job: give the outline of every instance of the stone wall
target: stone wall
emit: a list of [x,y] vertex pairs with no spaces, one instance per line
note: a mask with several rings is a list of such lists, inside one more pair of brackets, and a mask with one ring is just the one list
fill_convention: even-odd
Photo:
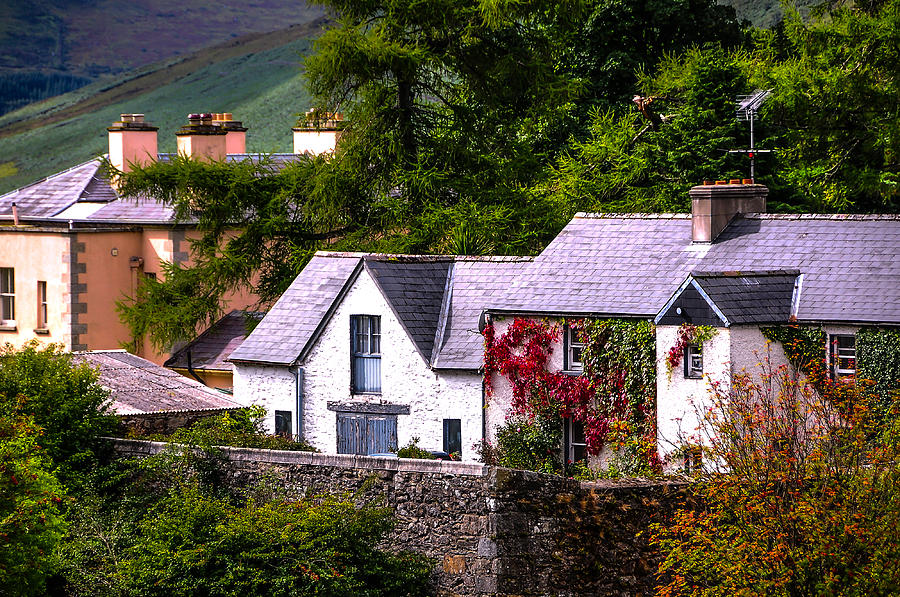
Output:
[[[686,484],[666,482],[621,482],[581,483],[563,478],[468,463],[398,459],[232,448],[226,448],[228,474],[237,486],[252,484],[264,477],[281,483],[290,495],[354,492],[362,500],[381,500],[394,511],[398,524],[385,542],[388,548],[413,550],[435,559],[435,594],[470,596],[504,595],[535,596],[651,595],[654,591],[657,556],[647,545],[646,527],[686,499]],[[166,448],[166,444],[115,439],[117,451],[123,455],[150,455]]]
[[215,409],[200,411],[170,411],[123,415],[118,416],[120,426],[128,433],[139,436],[155,434],[170,435],[179,429],[188,427],[204,419],[221,415],[226,412],[240,409]]

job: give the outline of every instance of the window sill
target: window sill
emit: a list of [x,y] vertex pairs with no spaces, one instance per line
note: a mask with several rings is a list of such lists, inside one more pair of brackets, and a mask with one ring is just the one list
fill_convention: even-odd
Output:
[[17,332],[17,326],[14,322],[10,324],[0,324],[0,332]]
[[378,397],[382,396],[382,392],[366,392],[351,390],[351,396],[372,397]]
[[49,328],[37,328],[32,331],[36,334],[43,335],[48,335],[51,333],[50,332]]
[[563,373],[570,376],[575,377],[583,375],[584,371],[583,369],[565,369],[561,372]]

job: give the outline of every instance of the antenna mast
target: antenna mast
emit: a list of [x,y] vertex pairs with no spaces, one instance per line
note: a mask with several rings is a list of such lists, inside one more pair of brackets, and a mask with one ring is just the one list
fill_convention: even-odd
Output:
[[729,153],[748,153],[750,160],[750,177],[755,183],[755,159],[757,154],[762,153],[771,153],[771,150],[758,150],[755,148],[754,127],[754,123],[757,117],[758,110],[761,106],[771,94],[773,90],[757,90],[749,95],[738,96],[736,103],[737,119],[743,121],[749,121],[750,125],[750,141],[749,150],[730,150]]

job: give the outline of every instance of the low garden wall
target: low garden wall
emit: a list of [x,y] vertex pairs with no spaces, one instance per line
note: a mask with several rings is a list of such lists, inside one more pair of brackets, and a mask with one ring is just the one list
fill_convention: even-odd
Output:
[[[653,594],[658,556],[648,545],[647,526],[689,498],[685,482],[642,482],[638,480],[583,483],[559,477],[467,463],[320,454],[224,447],[226,473],[236,486],[250,485],[265,479],[279,483],[290,495],[357,492],[362,500],[380,500],[394,511],[398,524],[385,542],[392,548],[416,551],[436,560],[434,579],[437,595],[484,596],[488,595],[625,596]],[[114,439],[116,451],[123,456],[147,456],[165,449],[166,443]]]

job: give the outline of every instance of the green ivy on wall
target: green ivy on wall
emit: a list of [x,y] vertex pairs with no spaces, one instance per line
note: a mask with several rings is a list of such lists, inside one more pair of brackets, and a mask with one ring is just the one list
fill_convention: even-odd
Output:
[[879,416],[883,419],[892,411],[892,407],[900,400],[900,331],[878,328],[863,328],[858,331],[856,338],[857,378],[870,380],[874,383],[872,390],[875,395],[874,407]]

